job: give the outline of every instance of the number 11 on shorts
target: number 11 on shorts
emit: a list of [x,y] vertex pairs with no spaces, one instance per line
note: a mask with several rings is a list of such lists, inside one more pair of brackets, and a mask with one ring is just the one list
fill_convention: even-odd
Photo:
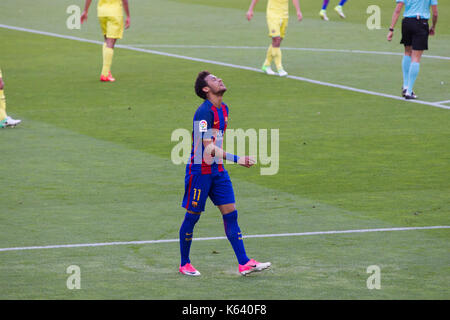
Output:
[[[199,189],[193,188],[194,192],[193,199],[193,201],[199,201],[200,199],[201,189]],[[198,190],[198,194],[196,199],[196,194]]]

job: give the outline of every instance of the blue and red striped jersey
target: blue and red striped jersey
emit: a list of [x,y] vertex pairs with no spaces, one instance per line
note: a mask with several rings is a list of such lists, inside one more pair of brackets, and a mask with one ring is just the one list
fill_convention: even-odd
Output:
[[212,139],[217,146],[222,148],[223,136],[226,130],[228,121],[228,106],[223,102],[220,108],[215,107],[209,100],[205,100],[198,108],[195,113],[193,121],[192,144],[190,158],[186,166],[186,174],[210,174],[224,171],[223,163],[223,159],[213,158],[204,155],[204,149],[203,140]]

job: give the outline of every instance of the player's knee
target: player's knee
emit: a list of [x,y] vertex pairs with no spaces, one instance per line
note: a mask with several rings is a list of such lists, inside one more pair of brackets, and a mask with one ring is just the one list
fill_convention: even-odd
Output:
[[273,37],[272,40],[272,47],[280,47],[281,42],[281,38],[279,37]]
[[116,40],[117,39],[111,38],[106,38],[106,46],[109,48],[114,48]]
[[412,47],[410,46],[405,46],[405,55],[410,56],[411,56],[412,52]]
[[411,57],[412,62],[420,62],[422,54],[423,54],[423,51],[421,50],[413,50],[411,56]]
[[229,203],[231,204],[219,205],[218,208],[223,216],[233,212],[236,211],[236,207],[234,203]]

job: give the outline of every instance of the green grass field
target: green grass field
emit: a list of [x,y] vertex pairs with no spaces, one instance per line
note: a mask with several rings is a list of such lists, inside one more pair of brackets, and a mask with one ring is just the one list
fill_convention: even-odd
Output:
[[[192,89],[197,72],[206,69],[221,77],[229,89],[224,99],[231,109],[229,128],[280,129],[279,172],[275,175],[260,175],[261,164],[249,169],[228,165],[236,195],[240,226],[245,235],[255,235],[405,227],[450,226],[450,110],[291,79],[267,76],[254,71],[120,48],[116,48],[112,70],[117,83],[100,83],[101,45],[0,27],[0,66],[3,72],[8,115],[24,120],[18,128],[0,130],[1,161],[0,199],[0,248],[176,239],[185,213],[180,206],[184,190],[184,165],[173,165],[171,133],[178,128],[191,129],[193,113],[201,102]],[[179,247],[177,242],[29,250],[0,251],[0,299],[290,299],[450,299],[450,229],[436,229],[256,238],[245,238],[246,253],[258,260],[273,262],[271,270],[246,277],[238,275],[236,260],[228,240],[193,241],[190,259],[203,276],[189,279],[178,273]],[[401,85],[400,22],[391,44],[385,40],[395,2],[375,1],[382,9],[381,30],[367,30],[367,2],[350,0],[344,8],[348,19],[339,19],[332,9],[335,1],[330,3],[329,22],[319,20],[320,1],[301,0],[305,21],[297,22],[292,10],[283,53],[284,67],[292,75],[398,97]],[[253,68],[261,67],[269,41],[265,18],[265,0],[258,3],[254,19],[249,23],[244,17],[250,1],[232,0],[131,0],[132,25],[118,44]],[[92,40],[102,41],[94,3],[87,23],[79,30],[68,30],[66,9],[70,4],[85,5],[82,0],[35,0],[2,0],[0,4],[0,24]],[[450,3],[441,1],[437,33],[423,59],[415,91],[425,103],[450,100]],[[224,237],[222,218],[210,201],[195,230],[195,237]],[[73,264],[81,268],[81,290],[68,290],[66,269]],[[368,290],[366,269],[373,264],[381,268],[381,289]],[[356,49],[373,53],[346,52]]]

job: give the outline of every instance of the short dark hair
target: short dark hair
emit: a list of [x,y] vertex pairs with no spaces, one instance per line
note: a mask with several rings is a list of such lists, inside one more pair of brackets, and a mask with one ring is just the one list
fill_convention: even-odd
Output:
[[201,71],[198,75],[195,84],[195,91],[197,95],[198,96],[203,99],[207,99],[207,94],[202,89],[208,85],[205,79],[209,74],[210,76],[210,72],[206,71]]

